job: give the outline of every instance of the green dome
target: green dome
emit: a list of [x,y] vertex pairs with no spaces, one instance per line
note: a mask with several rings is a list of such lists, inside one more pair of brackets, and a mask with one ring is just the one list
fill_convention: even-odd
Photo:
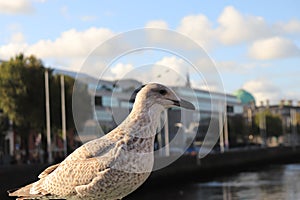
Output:
[[249,103],[254,102],[255,104],[255,99],[252,94],[243,89],[240,89],[235,92],[234,93],[235,96],[240,100],[242,104],[251,104]]

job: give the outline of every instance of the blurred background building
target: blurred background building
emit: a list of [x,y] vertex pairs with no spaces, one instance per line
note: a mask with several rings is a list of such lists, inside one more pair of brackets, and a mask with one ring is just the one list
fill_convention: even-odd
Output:
[[[283,100],[276,105],[269,105],[269,101],[261,102],[258,106],[253,95],[246,91],[241,89],[232,94],[223,94],[199,89],[191,88],[190,83],[183,86],[171,87],[179,96],[192,102],[196,107],[195,111],[177,109],[173,108],[167,111],[167,118],[162,118],[162,127],[167,119],[166,127],[159,130],[156,139],[156,148],[160,148],[165,145],[167,136],[169,141],[175,139],[174,146],[171,148],[169,153],[182,153],[182,151],[191,151],[183,148],[190,143],[190,148],[199,149],[207,132],[210,121],[219,118],[218,113],[213,111],[212,107],[217,103],[219,99],[226,98],[225,107],[226,121],[223,130],[228,133],[225,146],[232,148],[237,148],[253,146],[262,147],[285,145],[295,145],[299,144],[299,128],[300,104],[294,105],[292,101],[285,101]],[[131,109],[133,104],[128,101],[134,90],[144,83],[131,79],[116,81],[101,80],[97,81],[91,77],[85,76],[82,80],[87,86],[91,97],[91,106],[95,108],[89,119],[84,124],[83,129],[77,132],[73,129],[68,131],[68,146],[71,151],[83,143],[101,136],[101,130],[106,133],[113,129],[127,116]],[[1,139],[0,160],[5,161],[4,157],[13,157],[16,159],[22,155],[21,143],[20,138],[14,132],[12,125],[8,119],[8,127],[7,131],[1,133]],[[43,162],[45,161],[44,155],[46,151],[42,149],[41,142],[43,136],[41,133],[32,132],[28,137],[29,143],[29,151],[30,155],[29,160]],[[53,150],[60,160],[63,156],[63,143],[60,136],[53,135]],[[60,73],[75,77],[77,76],[71,72],[61,71],[57,71],[54,73]],[[220,147],[218,142],[215,147],[215,151],[219,151]]]

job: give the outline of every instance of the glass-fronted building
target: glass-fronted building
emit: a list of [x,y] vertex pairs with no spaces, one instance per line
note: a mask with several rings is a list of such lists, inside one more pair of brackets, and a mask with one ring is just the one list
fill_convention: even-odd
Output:
[[[187,142],[190,137],[186,135],[192,132],[190,135],[197,134],[196,140],[202,140],[206,133],[211,119],[218,119],[219,115],[218,109],[219,109],[218,105],[221,101],[225,106],[226,101],[226,110],[228,115],[241,115],[243,112],[243,107],[239,100],[233,95],[211,92],[199,89],[193,89],[189,87],[180,87],[171,87],[180,97],[189,101],[195,105],[196,109],[195,111],[185,110],[186,109],[173,108],[168,110],[168,125],[167,129],[170,141],[177,135],[183,135],[175,138],[180,138],[175,142],[179,146]],[[132,103],[129,102],[130,97],[136,88],[140,87],[143,83],[130,79],[117,81],[107,81],[101,80],[96,84],[89,84],[88,87],[93,96],[91,101],[94,108],[93,118],[92,121],[98,122],[105,133],[111,130],[124,120],[129,113],[132,107]],[[159,145],[164,145],[164,132],[167,130],[164,128],[159,132],[163,132],[157,140],[162,144]],[[97,128],[92,128],[90,127],[83,130],[93,130],[97,133]],[[98,123],[89,122],[86,124],[90,126]],[[98,137],[96,133],[94,138]],[[164,120],[162,116],[162,124]],[[88,134],[91,135],[92,131]],[[90,139],[92,137],[86,137]]]

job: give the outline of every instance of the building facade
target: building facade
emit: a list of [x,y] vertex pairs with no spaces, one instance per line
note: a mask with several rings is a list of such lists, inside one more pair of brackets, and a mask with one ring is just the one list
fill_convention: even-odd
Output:
[[300,132],[300,102],[295,102],[292,100],[282,100],[276,104],[272,104],[271,106],[269,100],[259,102],[259,104],[256,103],[253,95],[246,91],[241,89],[234,93],[241,103],[244,109],[243,114],[244,121],[247,129],[244,135],[249,137],[249,142],[255,143],[264,146],[276,146],[283,145],[287,146],[296,145],[300,144],[300,137],[298,136]]
[[[229,116],[242,115],[243,111],[243,107],[239,100],[233,95],[207,91],[199,89],[194,89],[187,86],[177,87],[170,87],[182,98],[192,102],[195,106],[197,110],[193,111],[176,108],[172,108],[167,111],[167,115],[162,115],[162,123],[161,128],[167,122],[167,128],[159,129],[156,141],[158,146],[163,147],[166,143],[166,133],[169,141],[173,141],[172,143],[174,151],[176,151],[187,146],[187,144],[195,140],[202,141],[207,133],[208,127],[212,120],[219,120],[219,109],[222,109]],[[128,101],[136,88],[140,87],[143,83],[130,79],[128,80],[114,81],[104,81],[100,80],[97,84],[89,84],[88,88],[89,88],[92,95],[92,107],[94,107],[94,113],[92,118],[87,123],[82,133],[78,133],[84,137],[80,137],[84,141],[82,142],[99,137],[99,130],[100,126],[103,132],[107,132],[111,130],[124,120],[129,113],[133,105]],[[220,105],[225,108],[219,108]]]

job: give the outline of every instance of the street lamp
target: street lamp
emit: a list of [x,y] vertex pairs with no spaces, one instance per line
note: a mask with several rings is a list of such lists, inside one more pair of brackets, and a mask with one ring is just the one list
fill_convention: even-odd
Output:
[[60,76],[61,86],[61,106],[62,122],[62,128],[63,144],[64,155],[66,158],[67,154],[67,145],[66,128],[66,116],[65,99],[65,90],[64,75],[62,75]]
[[49,89],[49,73],[47,68],[45,71],[45,91],[46,109],[46,119],[47,137],[47,145],[48,159],[48,163],[52,163],[53,161],[52,153],[51,138],[51,133],[50,116],[50,106]]

